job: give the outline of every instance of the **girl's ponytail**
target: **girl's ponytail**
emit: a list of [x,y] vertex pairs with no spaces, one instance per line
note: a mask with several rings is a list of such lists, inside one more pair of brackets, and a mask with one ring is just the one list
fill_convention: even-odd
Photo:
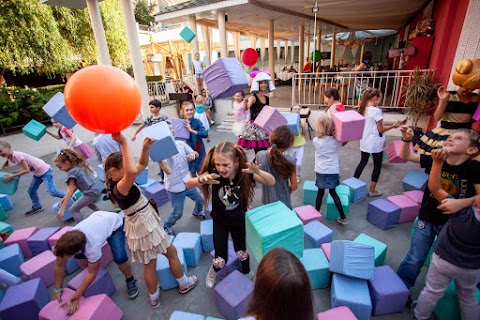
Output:
[[90,166],[85,159],[81,156],[75,151],[70,149],[65,148],[60,151],[60,153],[54,158],[54,162],[59,162],[64,163],[68,161],[74,166],[78,165],[83,168],[86,173],[88,173],[93,172]]
[[358,112],[362,115],[366,114],[365,113],[366,107],[368,106],[368,102],[374,98],[375,97],[382,97],[382,93],[380,89],[368,89],[363,93],[359,107]]
[[294,137],[293,132],[286,126],[280,126],[275,129],[270,136],[269,143],[270,141],[271,147],[269,150],[271,166],[274,174],[279,176],[284,179],[288,179],[296,169],[294,164],[287,160],[283,154],[279,149],[285,150],[291,147],[293,143]]

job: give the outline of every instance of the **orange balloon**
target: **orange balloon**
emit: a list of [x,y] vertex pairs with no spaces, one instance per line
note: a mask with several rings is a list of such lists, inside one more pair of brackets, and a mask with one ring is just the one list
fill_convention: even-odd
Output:
[[133,78],[125,72],[115,67],[103,65],[97,65],[84,68],[72,75],[65,86],[64,95],[66,107],[73,119],[82,126],[94,132],[101,133],[117,133],[130,126],[139,114],[141,106],[141,94],[139,89]]

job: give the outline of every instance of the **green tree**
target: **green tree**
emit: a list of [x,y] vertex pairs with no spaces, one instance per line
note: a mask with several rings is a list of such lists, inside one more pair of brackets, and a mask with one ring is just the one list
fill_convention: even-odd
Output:
[[134,11],[135,19],[139,24],[146,25],[150,25],[150,22],[153,22],[153,6],[152,4],[148,4],[146,0],[137,0],[135,4],[135,5]]

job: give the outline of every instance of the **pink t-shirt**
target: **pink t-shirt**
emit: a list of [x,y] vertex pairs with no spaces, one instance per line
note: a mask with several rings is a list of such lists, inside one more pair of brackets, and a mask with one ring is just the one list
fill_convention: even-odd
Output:
[[35,176],[39,177],[46,173],[51,167],[47,163],[40,159],[25,153],[21,152],[13,151],[12,156],[12,162],[16,164],[20,164],[22,160],[25,160],[29,168],[30,172],[32,172]]
[[241,122],[246,120],[247,114],[245,103],[243,101],[239,103],[235,101],[233,103],[233,110],[235,121],[236,122]]

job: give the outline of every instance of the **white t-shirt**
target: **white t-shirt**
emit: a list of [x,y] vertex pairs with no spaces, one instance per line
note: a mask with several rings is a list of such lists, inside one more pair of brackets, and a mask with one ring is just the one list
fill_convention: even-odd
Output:
[[331,136],[325,136],[321,138],[316,137],[312,140],[315,148],[315,172],[321,174],[339,174],[339,150],[342,145],[343,144]]
[[93,264],[100,260],[102,256],[102,252],[101,250],[103,245],[112,234],[112,233],[123,225],[123,219],[116,213],[104,211],[96,211],[90,215],[87,219],[83,220],[71,229],[80,231],[85,234],[87,240],[84,253],[89,263]]
[[203,73],[203,65],[202,61],[198,60],[193,60],[193,64],[195,72],[195,74],[199,74]]
[[385,142],[385,134],[380,135],[377,126],[377,122],[383,119],[383,112],[379,108],[372,106],[367,106],[364,115],[365,119],[365,125],[363,135],[360,141],[360,150],[364,152],[371,153],[375,153],[382,152],[384,148]]

